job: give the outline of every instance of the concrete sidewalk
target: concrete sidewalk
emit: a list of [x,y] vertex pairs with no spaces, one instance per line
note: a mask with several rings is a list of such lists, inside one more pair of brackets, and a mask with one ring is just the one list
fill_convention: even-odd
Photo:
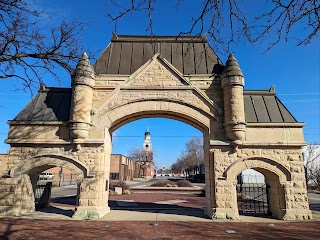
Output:
[[[210,218],[204,214],[205,198],[201,197],[196,194],[175,194],[159,193],[135,193],[127,195],[110,196],[109,200],[110,212],[98,221],[179,221],[206,222],[213,222]],[[50,207],[28,214],[18,217],[13,217],[16,219],[20,218],[22,219],[71,220],[75,209],[75,197],[56,198],[53,200]],[[240,221],[226,220],[226,222],[282,222],[284,221],[274,219],[267,217],[260,217],[240,216]],[[320,221],[320,211],[313,206],[315,210],[313,212],[313,219],[319,221]],[[69,190],[75,190],[69,188]]]
[[[275,223],[273,222],[282,223],[286,222],[286,221],[274,219],[269,217],[261,217],[245,216],[241,215],[239,220],[213,220],[204,214],[204,210],[196,209],[176,209],[172,208],[164,209],[143,209],[135,208],[137,209],[125,210],[121,210],[115,209],[110,211],[110,212],[100,219],[96,219],[96,221],[148,221],[152,222],[173,221],[184,222],[188,221],[193,222],[227,222],[231,223],[236,222]],[[0,217],[0,221],[7,218],[14,219],[18,219],[59,220],[74,220],[72,217],[74,211],[74,207],[62,207],[58,208],[50,206],[48,208],[38,211],[20,216],[5,217],[3,216]],[[320,212],[313,211],[313,221],[318,221],[320,226]]]

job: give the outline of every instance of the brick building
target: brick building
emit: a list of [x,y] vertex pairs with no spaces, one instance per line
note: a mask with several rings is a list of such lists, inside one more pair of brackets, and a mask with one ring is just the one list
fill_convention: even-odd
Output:
[[130,180],[135,177],[135,169],[138,168],[138,163],[132,159],[124,156],[120,154],[113,154],[111,155],[110,168],[110,179],[113,180],[124,180],[122,181]]

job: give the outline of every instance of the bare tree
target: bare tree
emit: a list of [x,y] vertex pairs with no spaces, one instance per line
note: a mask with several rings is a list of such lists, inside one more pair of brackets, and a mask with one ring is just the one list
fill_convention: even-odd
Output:
[[182,171],[186,171],[189,173],[192,171],[196,174],[201,172],[204,163],[204,159],[203,144],[202,139],[199,137],[194,137],[187,142],[185,147],[175,163],[171,166],[171,170],[172,168],[174,172]]
[[133,157],[137,159],[139,163],[139,167],[140,169],[138,172],[140,176],[141,174],[141,169],[142,171],[145,167],[147,161],[152,161],[154,165],[155,169],[156,167],[156,161],[155,161],[157,154],[155,149],[154,148],[151,152],[147,152],[143,151],[143,149],[139,147],[133,147],[128,150],[128,155],[129,157]]
[[128,155],[132,157],[139,158],[140,158],[142,150],[142,148],[137,147],[133,147],[128,150]]
[[[207,33],[216,49],[215,50],[221,52],[229,51],[231,43],[237,44],[244,42],[260,46],[261,42],[265,42],[267,45],[266,50],[269,50],[283,39],[287,41],[291,38],[295,39],[297,45],[304,45],[309,44],[312,40],[318,36],[320,25],[320,2],[317,0],[266,0],[264,4],[261,3],[259,11],[249,12],[247,10],[249,6],[256,5],[256,1],[217,0],[192,1],[194,13],[191,19],[189,19],[189,27],[185,30],[180,32],[179,35],[194,35],[198,36]],[[153,35],[153,17],[156,7],[157,0],[132,0],[122,1],[108,0],[106,5],[107,11],[107,15],[114,23],[115,31],[117,31],[118,22],[127,15],[132,14],[139,14],[146,13],[148,25],[145,31]],[[168,1],[168,6],[174,2],[177,9],[181,8],[185,1],[183,0],[177,0],[173,1]],[[296,28],[304,29],[297,34]]]
[[306,183],[308,187],[315,187],[319,189],[320,189],[320,145],[316,143],[308,145],[307,145],[303,152],[304,162],[305,171]]
[[22,86],[22,88],[31,90],[39,85],[39,83],[44,81],[44,77],[48,74],[58,81],[62,80],[58,78],[57,71],[63,69],[70,73],[74,69],[75,65],[82,53],[83,49],[79,36],[83,28],[82,24],[76,21],[67,22],[63,20],[59,23],[52,19],[49,13],[37,7],[36,2],[24,0],[0,0],[0,79],[10,79],[18,81],[18,86]]

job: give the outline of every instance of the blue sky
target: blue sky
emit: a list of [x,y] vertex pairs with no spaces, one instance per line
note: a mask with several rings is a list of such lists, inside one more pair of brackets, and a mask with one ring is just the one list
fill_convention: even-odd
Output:
[[[245,76],[245,89],[269,89],[271,85],[275,85],[277,95],[299,122],[305,122],[304,132],[306,141],[312,143],[320,140],[320,64],[319,60],[320,52],[320,43],[319,38],[308,45],[301,47],[295,47],[293,42],[287,43],[282,42],[267,53],[263,53],[264,45],[258,48],[247,45],[232,46],[231,48],[240,65]],[[142,146],[144,133],[148,125],[151,133],[152,143],[157,152],[157,166],[170,166],[180,154],[186,141],[192,136],[202,136],[201,132],[186,124],[171,120],[170,119],[143,119],[127,124],[116,131],[113,143],[113,152],[126,155],[129,148]],[[104,1],[98,0],[93,1],[75,0],[61,1],[63,0],[49,1],[42,0],[40,6],[54,14],[53,21],[64,16],[68,19],[75,18],[86,22],[86,30],[82,40],[88,51],[94,52],[97,58],[109,42],[114,28],[106,17]],[[22,91],[16,91],[18,84],[8,80],[1,82],[0,95],[0,153],[8,152],[9,146],[3,143],[7,136],[8,129],[7,120],[13,119],[18,113],[30,100],[30,94]],[[174,6],[169,7],[165,4],[171,1],[160,1],[154,16],[154,35],[176,35],[181,31],[185,30],[189,24],[187,20],[196,10],[190,1],[186,1],[181,10],[177,12]],[[129,35],[146,35],[146,18],[136,14],[127,17],[118,23],[118,34]],[[62,71],[60,73],[62,81],[61,87],[70,87],[70,77]],[[48,78],[45,81],[48,86],[59,86],[52,79]],[[223,63],[227,60],[227,55],[218,54]],[[249,6],[248,11],[257,11],[253,7]]]

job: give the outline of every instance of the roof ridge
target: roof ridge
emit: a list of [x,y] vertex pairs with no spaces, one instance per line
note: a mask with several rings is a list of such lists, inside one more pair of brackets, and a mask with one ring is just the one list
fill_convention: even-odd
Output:
[[203,36],[196,36],[198,35],[192,36],[171,35],[164,36],[162,35],[117,35],[113,34],[111,41],[114,42],[199,42],[206,43],[207,39],[205,35]]

